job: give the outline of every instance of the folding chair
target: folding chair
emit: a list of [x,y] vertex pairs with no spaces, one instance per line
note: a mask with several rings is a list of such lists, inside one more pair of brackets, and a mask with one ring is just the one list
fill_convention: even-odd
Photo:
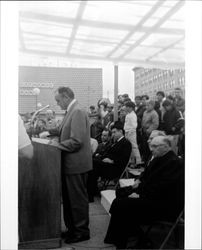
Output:
[[164,248],[173,232],[174,232],[175,236],[175,241],[176,247],[180,248],[179,247],[179,234],[176,230],[178,225],[179,226],[183,226],[184,228],[184,218],[183,220],[184,208],[180,213],[176,220],[174,222],[166,221],[156,221],[152,222],[152,224],[148,227],[146,231],[144,232],[147,237],[151,230],[155,225],[158,225],[169,226],[170,228],[163,241],[160,245],[159,249],[164,249]]
[[110,183],[111,182],[113,181],[114,182],[113,186],[116,187],[118,185],[119,179],[120,179],[125,175],[126,175],[128,179],[128,171],[127,173],[128,169],[127,171],[129,164],[129,162],[128,162],[125,168],[121,174],[121,175],[115,178],[110,179],[104,178],[101,180],[103,182],[101,186],[101,190],[106,190]]

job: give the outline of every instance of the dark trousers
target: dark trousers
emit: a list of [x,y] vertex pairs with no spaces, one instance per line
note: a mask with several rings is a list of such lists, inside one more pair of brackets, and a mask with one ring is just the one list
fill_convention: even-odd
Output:
[[145,161],[143,162],[147,162],[148,161],[151,154],[148,144],[148,141],[147,143],[149,136],[150,135],[148,135],[144,132],[142,132],[141,148],[141,152],[143,160]]
[[93,170],[89,172],[88,183],[88,192],[89,196],[93,196],[98,192],[97,181],[99,177],[105,178],[110,180],[120,176],[123,171],[123,170],[119,165],[119,169],[116,165],[109,163],[101,162],[103,161],[99,159],[93,159]]
[[65,224],[69,231],[75,235],[89,235],[89,208],[88,204],[87,183],[87,178],[88,174],[87,173],[84,173],[80,174],[75,174],[67,175],[63,174],[62,177],[62,188],[63,208],[64,220]]
[[143,225],[159,219],[164,220],[176,218],[180,210],[177,206],[167,203],[164,201],[160,201],[145,199],[137,198],[125,198],[121,199],[116,199],[114,200],[110,209],[111,216],[109,225],[105,239],[105,242],[111,243],[115,244],[118,248],[124,249],[126,247],[127,241],[129,237],[134,236],[142,237],[142,233],[140,225]]

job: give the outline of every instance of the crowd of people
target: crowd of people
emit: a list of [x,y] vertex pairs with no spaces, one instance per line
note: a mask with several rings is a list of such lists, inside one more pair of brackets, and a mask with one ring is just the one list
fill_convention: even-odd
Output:
[[[180,88],[176,88],[173,96],[171,95],[165,96],[164,91],[158,91],[156,94],[156,101],[152,100],[151,101],[148,95],[136,96],[134,102],[130,99],[128,94],[118,95],[118,119],[123,125],[126,138],[131,142],[132,146],[131,164],[135,165],[147,161],[149,156],[149,149],[147,143],[149,136],[153,130],[160,130],[165,131],[166,135],[169,135],[173,137],[172,147],[177,155],[184,157],[184,144],[185,136],[184,132],[185,110],[185,101],[182,96],[182,92]],[[97,112],[94,106],[92,106],[94,111],[89,114],[90,117],[97,117],[91,127],[91,137],[96,139],[100,144],[101,140],[101,136],[103,129],[110,129],[113,124],[113,105],[101,100],[98,104]]]
[[183,207],[183,170],[185,131],[184,133],[185,102],[181,94],[181,89],[176,88],[174,96],[166,96],[163,91],[156,92],[156,101],[152,100],[147,95],[136,96],[134,101],[130,99],[128,94],[118,95],[118,120],[114,122],[114,114],[113,105],[102,99],[98,101],[97,106],[90,106],[88,113],[81,108],[75,98],[72,90],[67,87],[59,87],[55,95],[55,99],[57,103],[65,113],[64,119],[60,122],[56,120],[54,111],[47,110],[45,118],[27,115],[23,117],[26,130],[30,137],[36,137],[47,138],[51,136],[57,136],[58,140],[51,140],[50,144],[62,149],[62,191],[64,219],[67,230],[61,234],[67,244],[90,239],[88,202],[93,202],[95,195],[99,194],[98,183],[98,178],[112,179],[119,178],[126,167],[137,168],[144,166],[142,174],[133,186],[117,189],[117,197],[113,202],[110,210],[111,218],[105,242],[115,244],[117,248],[125,248],[129,237],[136,232],[140,240],[138,244],[145,240],[138,225],[145,220],[163,218],[165,214],[175,217]]

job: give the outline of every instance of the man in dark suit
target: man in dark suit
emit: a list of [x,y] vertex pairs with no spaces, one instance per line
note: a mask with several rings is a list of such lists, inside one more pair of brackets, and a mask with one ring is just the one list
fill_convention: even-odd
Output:
[[108,150],[98,159],[94,158],[93,161],[93,170],[89,180],[91,183],[91,193],[97,193],[97,180],[100,176],[101,177],[109,179],[113,179],[120,176],[127,164],[129,160],[131,152],[131,143],[124,137],[124,133],[123,126],[121,122],[115,122],[111,129],[112,129],[112,138],[114,142]]
[[110,209],[111,218],[106,237],[105,238],[105,243],[113,243],[119,248],[126,248],[128,238],[132,236],[140,236],[139,248],[144,247],[140,244],[144,243],[144,238],[139,226],[145,223],[151,222],[154,220],[173,220],[177,217],[184,206],[184,167],[180,160],[171,149],[171,144],[168,138],[164,136],[157,136],[150,142],[150,148],[154,157],[139,180],[132,186],[117,190],[116,194],[117,196],[115,200],[114,200]]
[[64,221],[68,231],[61,235],[66,238],[65,243],[73,243],[90,239],[89,224],[89,209],[88,204],[87,183],[88,171],[92,169],[92,158],[90,142],[90,132],[88,116],[86,112],[79,107],[78,103],[74,97],[73,91],[67,87],[59,87],[55,95],[55,100],[62,110],[66,110],[66,114],[59,128],[54,130],[49,130],[50,134],[59,136],[59,143],[52,142],[52,144],[62,149],[62,195],[63,201]]

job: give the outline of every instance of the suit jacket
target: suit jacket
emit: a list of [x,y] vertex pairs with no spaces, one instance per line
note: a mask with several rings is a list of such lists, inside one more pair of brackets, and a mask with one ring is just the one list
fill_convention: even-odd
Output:
[[[57,133],[59,136],[59,144],[65,148],[65,150],[62,150],[62,169],[65,174],[77,174],[84,173],[92,169],[92,157],[90,141],[90,134],[89,119],[87,113],[79,107],[78,102],[75,102],[70,108],[69,112],[65,116],[60,126],[57,131]],[[48,131],[52,134],[56,134],[54,129],[54,131]]]
[[168,153],[161,157],[155,158],[151,161],[140,178],[141,182],[139,186],[135,191],[135,192],[140,194],[140,197],[147,198],[153,200],[161,201],[167,203],[171,205],[170,202],[174,203],[178,206],[183,207],[184,201],[184,165],[181,161],[175,154],[173,151],[169,151]]
[[130,156],[132,147],[130,142],[124,137],[122,139],[111,146],[108,151],[105,154],[104,153],[102,158],[109,158],[113,160],[114,161],[114,165],[118,167],[119,169],[123,171],[126,166],[127,162],[128,163]]

